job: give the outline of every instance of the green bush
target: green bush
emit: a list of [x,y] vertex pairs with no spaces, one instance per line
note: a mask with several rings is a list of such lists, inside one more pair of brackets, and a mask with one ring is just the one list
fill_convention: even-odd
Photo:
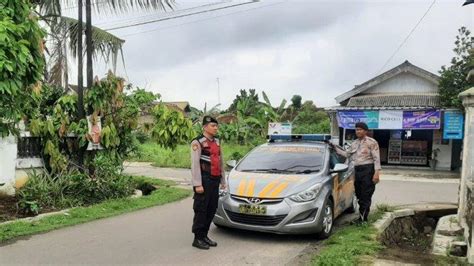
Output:
[[67,208],[78,205],[81,205],[82,201],[80,197],[80,190],[77,189],[79,185],[76,181],[85,179],[80,173],[71,173],[63,175],[52,176],[45,172],[39,172],[33,171],[29,176],[27,184],[17,192],[19,200],[18,204],[20,212],[27,214],[37,214],[44,209],[58,209]]
[[149,141],[150,141],[151,138],[149,134],[146,133],[142,130],[139,130],[135,131],[135,138],[140,142],[138,143],[143,144]]
[[37,214],[44,210],[53,210],[93,204],[106,200],[111,199],[125,198],[131,195],[136,187],[137,183],[133,181],[132,177],[121,175],[114,159],[104,154],[98,154],[94,160],[95,170],[95,176],[92,178],[75,170],[53,176],[46,172],[32,172],[26,185],[18,191],[19,203],[19,208],[22,213],[29,214]]

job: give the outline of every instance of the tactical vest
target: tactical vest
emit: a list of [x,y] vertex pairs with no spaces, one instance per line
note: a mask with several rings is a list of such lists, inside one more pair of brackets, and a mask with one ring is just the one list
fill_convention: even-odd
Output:
[[200,143],[201,149],[201,155],[200,160],[201,174],[214,177],[221,177],[222,173],[221,165],[221,161],[220,144],[219,139],[215,138],[212,141],[202,135],[195,139]]

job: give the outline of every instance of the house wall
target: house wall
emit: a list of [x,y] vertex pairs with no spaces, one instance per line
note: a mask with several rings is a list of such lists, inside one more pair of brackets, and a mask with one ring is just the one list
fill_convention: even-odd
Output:
[[438,89],[437,85],[429,81],[414,74],[410,73],[402,73],[377,85],[360,94],[361,95],[379,94],[408,93],[438,93]]
[[15,194],[15,172],[17,152],[17,145],[15,137],[10,136],[5,138],[0,138],[0,196],[11,196]]

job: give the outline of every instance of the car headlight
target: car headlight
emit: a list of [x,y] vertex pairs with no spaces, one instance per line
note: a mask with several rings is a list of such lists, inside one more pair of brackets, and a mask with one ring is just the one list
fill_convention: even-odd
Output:
[[290,196],[290,199],[296,202],[305,202],[314,200],[318,195],[322,187],[322,184],[317,184],[309,189],[299,193]]

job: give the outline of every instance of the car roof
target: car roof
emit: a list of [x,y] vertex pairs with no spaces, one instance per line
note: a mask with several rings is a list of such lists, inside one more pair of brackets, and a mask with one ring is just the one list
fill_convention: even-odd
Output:
[[326,143],[317,141],[283,141],[281,142],[269,142],[261,145],[258,147],[266,146],[270,146],[268,147],[275,146],[301,146],[320,147],[326,147]]

